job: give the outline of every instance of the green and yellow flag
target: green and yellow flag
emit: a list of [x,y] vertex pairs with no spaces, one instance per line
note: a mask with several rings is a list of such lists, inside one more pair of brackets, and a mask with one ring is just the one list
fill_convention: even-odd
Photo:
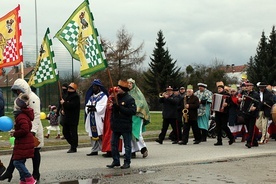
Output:
[[21,18],[19,15],[20,5],[18,5],[15,9],[11,11],[4,16],[0,18],[0,68],[12,66],[17,65],[21,62],[23,61],[22,49],[21,34],[22,33],[20,28]]
[[93,21],[93,16],[90,11],[89,4],[88,0],[85,0],[73,13],[58,32],[56,33],[55,37],[59,39],[63,45],[67,48],[73,58],[80,61],[81,65],[80,70],[81,76],[90,75],[94,73],[102,70],[107,67],[107,63],[98,34],[97,30],[94,26]]
[[37,87],[35,88],[41,87],[46,84],[52,83],[58,81],[59,77],[57,68],[56,64],[54,60],[54,52],[52,49],[52,41],[49,36],[50,32],[49,28],[47,28],[45,35],[40,48],[39,54],[35,68],[28,82],[29,85],[32,86]]

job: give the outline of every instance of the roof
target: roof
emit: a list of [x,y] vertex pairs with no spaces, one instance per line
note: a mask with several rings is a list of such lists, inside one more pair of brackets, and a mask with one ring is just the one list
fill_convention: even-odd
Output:
[[[11,87],[16,79],[21,78],[21,69],[16,67],[13,67],[8,73],[3,76],[0,76],[0,86],[1,88],[6,87]],[[29,76],[33,70],[34,67],[27,67],[29,68],[24,68],[24,78],[26,78],[26,76]]]
[[238,66],[232,65],[226,65],[226,66],[222,68],[226,73],[231,73],[240,72],[238,73],[245,72],[246,71],[247,65],[242,65]]

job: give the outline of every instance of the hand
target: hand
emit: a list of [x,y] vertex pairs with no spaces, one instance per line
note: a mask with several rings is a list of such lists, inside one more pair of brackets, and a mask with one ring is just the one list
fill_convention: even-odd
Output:
[[65,102],[62,98],[60,101],[61,106],[64,102]]

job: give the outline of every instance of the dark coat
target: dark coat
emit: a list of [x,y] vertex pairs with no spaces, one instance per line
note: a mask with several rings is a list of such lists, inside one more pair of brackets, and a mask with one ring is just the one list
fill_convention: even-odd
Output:
[[[251,116],[252,118],[256,118],[258,117],[259,109],[259,104],[260,98],[259,94],[255,91],[250,91],[248,94],[249,97],[245,97],[244,102],[242,102],[243,106],[242,104],[242,113],[248,116]],[[256,110],[248,112],[250,111],[247,110],[249,110],[251,105],[255,105],[253,106],[256,107]],[[254,100],[250,99],[252,98],[256,100]],[[251,98],[249,98],[250,96]]]
[[161,98],[160,97],[159,102],[163,104],[163,108],[162,113],[163,119],[171,118],[175,118],[176,119],[178,114],[177,110],[179,101],[179,99],[176,95],[172,94],[170,97],[166,98]]
[[63,106],[65,115],[64,121],[64,125],[68,125],[69,124],[74,125],[78,125],[79,121],[80,109],[80,98],[76,91],[72,93],[68,93],[68,94],[64,100]]
[[112,110],[111,123],[111,128],[113,132],[132,132],[132,116],[136,114],[136,106],[134,98],[133,98],[127,93],[123,93],[125,94],[118,94],[117,96],[118,101],[118,105],[114,102]]
[[199,101],[198,97],[193,94],[190,97],[186,96],[186,101],[188,105],[189,103],[188,113],[189,117],[188,117],[190,121],[197,121],[198,113],[197,109],[198,109],[200,104]]
[[[260,111],[264,111],[264,116],[270,118],[271,118],[271,108],[269,108],[272,107],[274,103],[273,100],[273,94],[269,91],[266,89],[264,89],[263,96],[263,100],[260,104],[259,102],[259,109]],[[267,106],[268,104],[270,107]],[[265,105],[266,103],[267,105]]]
[[32,126],[32,122],[30,122],[34,120],[34,114],[33,109],[29,108],[25,109],[22,109],[22,111],[15,119],[14,132],[13,136],[15,137],[15,142],[13,151],[13,155],[12,159],[15,160],[19,160],[23,159],[32,158],[34,155],[34,137],[32,133],[31,132]]

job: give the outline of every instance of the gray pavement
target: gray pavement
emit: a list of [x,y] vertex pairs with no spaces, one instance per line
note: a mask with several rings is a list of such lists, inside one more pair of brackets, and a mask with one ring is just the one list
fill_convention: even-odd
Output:
[[[201,143],[197,145],[193,145],[192,138],[187,145],[179,145],[171,144],[170,140],[165,140],[162,145],[159,144],[153,141],[147,142],[146,141],[149,152],[148,158],[142,158],[142,154],[138,153],[136,158],[132,159],[131,168],[126,170],[123,170],[119,168],[111,169],[105,167],[112,162],[112,158],[104,158],[100,152],[98,156],[86,156],[87,153],[90,153],[90,147],[79,148],[77,153],[66,154],[67,149],[48,151],[42,151],[41,154],[42,158],[41,167],[41,179],[40,183],[62,183],[62,181],[68,181],[77,180],[79,181],[74,183],[103,183],[115,183],[107,180],[112,177],[128,175],[136,177],[136,174],[155,172],[160,168],[166,166],[195,165],[213,162],[227,162],[238,159],[273,155],[276,156],[276,141],[271,140],[266,144],[249,149],[244,146],[246,144],[237,139],[233,145],[228,145],[228,139],[223,139],[223,146],[214,146],[216,139],[210,139],[206,142]],[[1,159],[4,164],[7,165],[11,155],[1,155]],[[18,171],[15,171],[13,176],[12,183],[18,183],[19,179]],[[31,160],[27,160],[27,166],[31,172],[32,171]],[[123,162],[123,158],[121,158],[121,165]],[[167,181],[166,183],[176,183]]]

